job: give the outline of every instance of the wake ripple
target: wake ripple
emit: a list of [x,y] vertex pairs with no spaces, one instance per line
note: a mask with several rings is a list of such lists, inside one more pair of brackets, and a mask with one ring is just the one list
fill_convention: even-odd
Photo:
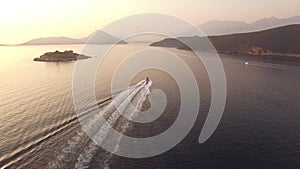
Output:
[[[122,132],[126,132],[129,126],[129,122],[123,123],[118,121],[120,115],[125,113],[128,115],[125,117],[131,117],[136,113],[126,108],[131,103],[137,109],[135,110],[140,110],[148,94],[150,93],[149,88],[152,84],[151,80],[147,85],[144,80],[141,82],[123,91],[121,91],[114,95],[114,97],[107,100],[111,100],[111,102],[105,106],[100,109],[100,112],[97,112],[98,109],[92,107],[89,111],[85,111],[95,115],[90,117],[83,123],[87,123],[86,124],[84,129],[92,132],[93,139],[99,143],[103,142],[108,135],[110,126],[119,126]],[[68,142],[68,146],[62,150],[61,154],[58,155],[54,161],[49,162],[49,167],[54,169],[59,168],[66,168],[71,166],[75,164],[75,168],[88,168],[91,161],[94,155],[95,151],[99,149],[96,143],[94,143],[84,131],[81,131]],[[100,159],[102,168],[109,168],[109,161],[113,155],[110,153],[106,153],[101,161]],[[103,116],[106,118],[109,125],[107,125],[102,121],[97,120],[96,116]],[[115,147],[115,151],[117,151],[119,147]],[[120,141],[121,137],[116,140]]]

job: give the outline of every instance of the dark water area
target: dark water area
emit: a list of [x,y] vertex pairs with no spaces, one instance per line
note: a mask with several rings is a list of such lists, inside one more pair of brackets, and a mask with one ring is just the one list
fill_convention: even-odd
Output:
[[233,54],[232,55],[226,54],[221,54],[219,55],[223,58],[231,58],[237,60],[255,62],[262,62],[276,64],[279,66],[282,65],[299,66],[300,66],[300,57],[298,56],[287,56],[281,55],[283,56],[267,55],[252,55],[248,54],[243,55]]
[[[296,169],[300,168],[300,103],[300,68],[295,61],[286,61],[287,63],[274,62],[266,60],[236,58],[232,56],[221,56],[226,76],[227,86],[227,93],[226,104],[223,116],[218,127],[211,137],[205,143],[199,144],[198,138],[206,118],[210,106],[211,90],[208,75],[203,65],[191,52],[169,49],[187,63],[193,72],[199,86],[201,101],[198,116],[192,129],[189,133],[180,143],[170,150],[157,156],[146,158],[129,158],[121,157],[105,151],[92,141],[82,129],[74,109],[72,95],[72,80],[75,63],[41,63],[33,62],[32,59],[45,52],[58,49],[70,49],[80,53],[82,45],[68,46],[0,47],[0,81],[0,167],[5,168],[102,168],[121,169],[144,168],[191,168],[234,169]],[[175,80],[167,73],[157,70],[146,70],[136,75],[132,82],[132,86],[143,80],[145,76],[149,76],[153,82],[151,86],[144,88],[149,90],[160,89],[164,91],[168,101],[163,114],[153,122],[144,124],[131,122],[125,119],[110,122],[115,128],[129,136],[140,137],[154,136],[168,129],[176,119],[180,105],[180,92]],[[110,86],[112,70],[117,63],[108,59],[109,66],[100,68],[96,81],[96,97],[99,102],[110,96]],[[121,45],[110,54],[117,60],[122,58],[119,53],[125,54],[137,50],[152,47]],[[79,115],[88,121],[94,120],[94,115],[88,111]],[[151,106],[147,98],[143,103],[141,109],[146,110]],[[107,100],[99,105],[101,111],[108,106],[111,100]],[[132,100],[142,100],[139,95],[132,98]],[[109,120],[112,112],[103,115]],[[99,132],[105,136],[106,131],[100,128]],[[132,87],[129,91],[134,92],[138,89]],[[248,65],[244,64],[245,60],[249,61]],[[89,62],[87,59],[80,62]]]
[[[197,121],[194,127],[186,138],[178,145],[173,149],[161,155],[155,157],[144,159],[129,159],[115,156],[111,161],[112,168],[138,168],[142,166],[146,168],[250,168],[299,168],[300,146],[299,126],[300,112],[300,107],[298,104],[300,96],[299,81],[299,67],[281,64],[266,63],[266,60],[253,60],[249,62],[249,65],[245,66],[243,59],[238,59],[223,57],[223,62],[227,79],[228,91],[226,106],[221,122],[213,135],[208,141],[203,144],[199,144],[197,140],[203,124],[205,120],[209,105],[209,94],[205,95],[207,88],[210,88],[206,77],[199,76],[200,91],[205,94],[201,95],[202,103]],[[165,129],[170,125],[167,121],[177,117],[171,112],[157,125]],[[150,127],[146,132],[148,134],[151,129],[156,135],[158,130],[155,125]],[[138,126],[138,131],[133,132],[142,132]]]

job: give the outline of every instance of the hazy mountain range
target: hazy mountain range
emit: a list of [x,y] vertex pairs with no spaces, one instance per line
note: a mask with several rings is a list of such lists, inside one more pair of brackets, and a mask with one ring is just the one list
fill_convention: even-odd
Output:
[[[204,23],[197,26],[207,35],[223,35],[237,33],[242,33],[251,32],[269,29],[287,25],[296,24],[300,24],[300,16],[292,16],[292,17],[280,19],[275,17],[261,19],[256,21],[252,23],[248,23],[241,21],[229,21],[215,20]],[[39,38],[28,41],[18,45],[54,45],[77,44],[85,44],[89,38],[88,43],[93,44],[110,44],[119,42],[120,43],[128,43],[125,41],[121,40],[116,36],[110,34],[103,31],[98,30],[89,36],[82,38],[76,39],[63,36],[59,37],[53,37]],[[135,38],[128,39],[128,42],[135,43],[135,42],[140,43],[149,43],[161,40],[164,38],[153,35],[154,36],[148,36],[143,36]],[[191,31],[187,30],[181,32],[178,32],[178,36],[190,35],[191,36],[194,34]],[[6,44],[0,44],[1,46]],[[91,37],[93,39],[89,39]]]
[[56,45],[75,44],[87,44],[85,43],[92,44],[111,44],[118,43],[124,44],[128,43],[115,37],[103,31],[98,30],[89,36],[83,38],[77,39],[67,37],[61,36],[63,37],[55,37],[39,38],[31,40],[21,44],[19,45]]
[[252,23],[248,23],[241,21],[227,21],[215,20],[204,23],[198,26],[206,35],[223,35],[237,33],[242,33],[251,32],[269,29],[277,27],[295,24],[300,24],[300,16],[292,16],[292,17],[280,19],[275,17],[265,18],[256,21]]
[[[185,49],[189,50],[190,47],[197,50],[206,51],[210,51],[216,49],[219,53],[238,54],[268,55],[278,55],[293,56],[295,55],[300,56],[300,24],[295,25],[291,25],[274,28],[262,31],[247,33],[232,34],[228,35],[214,36],[203,37],[196,36],[190,37],[168,38],[158,42],[152,43],[151,46],[174,47],[180,49]],[[208,44],[208,39],[213,44],[214,48]]]

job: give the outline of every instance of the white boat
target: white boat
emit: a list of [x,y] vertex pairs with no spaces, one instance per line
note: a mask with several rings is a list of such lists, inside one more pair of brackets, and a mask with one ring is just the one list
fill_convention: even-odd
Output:
[[248,65],[250,63],[247,61],[246,60],[245,65]]

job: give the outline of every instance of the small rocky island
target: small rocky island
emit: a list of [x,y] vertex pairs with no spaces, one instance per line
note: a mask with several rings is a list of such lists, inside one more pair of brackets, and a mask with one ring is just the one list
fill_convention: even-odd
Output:
[[40,56],[41,57],[34,58],[34,61],[51,62],[63,62],[74,61],[78,60],[91,58],[91,57],[80,54],[75,53],[71,50],[67,50],[63,52],[56,51],[54,52],[48,52]]

